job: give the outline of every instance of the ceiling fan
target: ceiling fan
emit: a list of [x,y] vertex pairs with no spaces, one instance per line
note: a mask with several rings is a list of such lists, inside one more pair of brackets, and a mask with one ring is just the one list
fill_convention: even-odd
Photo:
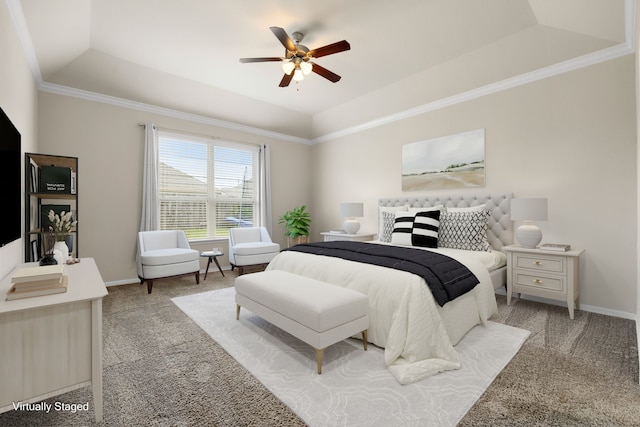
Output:
[[300,81],[308,74],[312,71],[334,83],[338,82],[342,77],[321,66],[311,60],[321,57],[345,51],[350,49],[350,44],[344,40],[312,50],[300,44],[305,35],[297,31],[292,34],[293,40],[289,37],[284,29],[275,26],[270,28],[274,34],[286,49],[284,57],[239,58],[241,63],[265,62],[282,62],[282,66],[285,73],[279,85],[281,87],[286,87],[290,84],[291,80]]

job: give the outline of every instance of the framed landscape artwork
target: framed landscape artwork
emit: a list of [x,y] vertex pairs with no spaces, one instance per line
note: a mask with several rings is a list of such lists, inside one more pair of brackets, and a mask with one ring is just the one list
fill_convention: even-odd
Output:
[[448,189],[485,186],[485,129],[479,129],[453,135],[445,136],[402,145],[402,191],[414,191]]

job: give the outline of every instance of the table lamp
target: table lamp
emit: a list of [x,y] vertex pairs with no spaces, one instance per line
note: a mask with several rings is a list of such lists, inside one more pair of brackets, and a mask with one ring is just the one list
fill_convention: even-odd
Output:
[[538,226],[533,221],[547,221],[547,198],[515,198],[511,200],[511,219],[515,221],[523,221],[523,224],[518,227],[515,233],[516,240],[525,248],[534,248],[539,244],[542,239],[542,232]]
[[340,216],[347,218],[344,223],[343,226],[344,231],[348,234],[356,234],[360,227],[359,223],[354,217],[363,217],[363,203],[340,203]]

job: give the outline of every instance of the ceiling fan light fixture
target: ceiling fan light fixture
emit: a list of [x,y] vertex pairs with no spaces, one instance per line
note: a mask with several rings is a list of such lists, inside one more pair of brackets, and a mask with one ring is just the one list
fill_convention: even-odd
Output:
[[312,69],[312,63],[308,62],[303,62],[300,64],[300,68],[305,76],[311,73]]
[[301,81],[304,79],[304,75],[302,70],[299,68],[297,68],[294,72],[293,76],[293,80],[297,81]]
[[318,58],[350,50],[350,44],[345,40],[334,43],[311,50],[300,43],[304,35],[300,32],[293,33],[293,41],[287,34],[283,28],[273,26],[269,28],[285,49],[285,53],[284,57],[272,57],[240,58],[240,63],[273,62],[281,62],[281,67],[285,73],[280,82],[279,87],[287,87],[293,79],[298,82],[303,80],[305,75],[308,75],[313,72],[333,83],[338,82],[341,78],[340,76],[312,61]]
[[282,65],[283,70],[287,75],[291,74],[295,67],[294,63],[291,61],[284,61]]

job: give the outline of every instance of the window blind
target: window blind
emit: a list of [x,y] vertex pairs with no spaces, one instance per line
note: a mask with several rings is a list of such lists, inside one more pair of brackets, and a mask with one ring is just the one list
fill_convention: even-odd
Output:
[[179,229],[184,231],[189,239],[228,237],[228,228],[257,225],[257,196],[256,187],[258,147],[159,131],[159,170],[160,226],[162,230]]

